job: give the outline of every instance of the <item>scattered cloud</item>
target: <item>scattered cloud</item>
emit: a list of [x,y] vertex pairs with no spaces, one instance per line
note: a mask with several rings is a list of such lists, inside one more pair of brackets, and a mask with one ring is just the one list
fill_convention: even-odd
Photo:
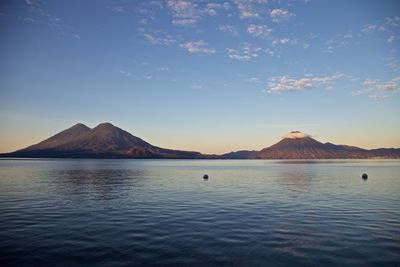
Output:
[[345,34],[337,34],[328,40],[324,43],[324,47],[322,50],[323,52],[328,53],[332,53],[339,48],[342,48],[347,46],[350,44],[352,44],[351,39],[354,37],[353,34],[349,33]]
[[195,19],[186,18],[182,19],[175,19],[171,22],[175,25],[178,25],[183,26],[190,25],[195,23],[198,21]]
[[204,11],[207,15],[212,16],[218,15],[216,14],[218,13],[217,10],[218,10],[224,7],[222,6],[224,5],[217,3],[209,3],[205,5],[207,6],[206,7]]
[[194,4],[189,1],[185,0],[168,0],[167,5],[170,10],[171,11],[174,18],[172,22],[173,24],[180,25],[187,25],[191,24],[196,23],[200,16],[198,13],[198,9],[197,4]]
[[361,30],[361,33],[365,34],[369,34],[373,33],[377,31],[384,32],[390,32],[394,30],[395,29],[400,27],[400,16],[395,16],[397,17],[386,17],[385,19],[372,24],[365,24]]
[[143,35],[147,41],[148,41],[153,44],[166,45],[168,46],[173,44],[176,43],[176,39],[174,39],[171,35],[162,33],[143,33]]
[[43,5],[44,7],[45,1],[43,0],[24,0],[25,3],[31,11],[38,11],[42,13],[44,12],[43,9]]
[[332,82],[339,79],[340,79],[346,76],[343,74],[338,74],[330,76],[306,76],[302,78],[296,79],[292,78],[289,76],[280,76],[269,79],[268,88],[263,91],[270,93],[275,93],[292,92],[297,91],[302,89],[305,90],[310,90],[318,87],[323,85],[326,87],[330,87]]
[[277,23],[289,20],[294,14],[284,9],[280,8],[276,9],[272,9],[270,12],[270,15],[273,21]]
[[399,86],[398,82],[391,81],[380,85],[379,88],[380,91],[395,91],[399,90],[400,87]]
[[247,28],[247,32],[252,35],[259,38],[267,39],[271,38],[271,35],[273,31],[270,27],[266,25],[262,25],[250,24]]
[[72,26],[65,23],[59,18],[51,14],[47,9],[47,2],[44,0],[24,0],[24,4],[30,12],[29,16],[22,17],[21,19],[35,23],[45,25],[54,30],[60,34],[64,36],[74,37],[75,38],[80,39],[80,35],[76,32]]
[[237,31],[236,27],[229,25],[220,25],[218,29],[223,32],[228,33],[234,36],[239,36],[238,29]]
[[292,41],[288,38],[284,38],[282,39],[275,39],[272,43],[274,46],[279,45],[284,45],[289,44],[294,42]]
[[232,59],[238,60],[241,61],[250,61],[258,57],[259,56],[258,52],[262,50],[261,48],[252,46],[248,43],[245,43],[241,45],[239,50],[230,48],[227,48],[228,56]]
[[274,49],[276,48],[270,49],[272,48],[267,48],[266,50],[265,48],[265,53],[269,55],[270,56],[280,58],[281,56],[280,52],[275,50]]
[[379,102],[390,97],[389,95],[381,94],[371,94],[373,95],[369,95],[368,97],[378,102]]
[[239,12],[239,16],[241,19],[245,19],[260,18],[260,9],[260,5],[265,5],[267,2],[267,0],[235,0],[234,4],[235,3]]
[[172,23],[175,25],[185,26],[194,24],[198,22],[202,18],[206,16],[216,16],[219,10],[227,10],[230,8],[230,4],[228,2],[222,3],[208,3],[200,7],[197,3],[192,2],[188,0],[167,0],[167,6],[169,9],[173,18]]
[[208,43],[202,40],[200,40],[198,41],[188,42],[180,45],[180,47],[184,48],[188,52],[192,54],[197,53],[212,54],[216,52],[215,49],[211,48],[208,48]]
[[378,25],[368,24],[366,25],[362,28],[361,32],[366,33],[371,33],[375,31],[377,28],[378,30]]
[[400,38],[397,36],[392,35],[388,37],[387,40],[388,43],[392,43]]
[[364,94],[368,95],[368,97],[378,101],[389,98],[392,95],[400,92],[400,76],[385,82],[380,82],[379,80],[375,79],[365,79],[362,85],[363,89],[355,91],[350,92],[352,96],[359,96]]
[[362,90],[358,90],[356,91],[352,91],[350,92],[352,96],[358,96],[363,94],[364,92]]
[[126,77],[131,77],[132,75],[132,73],[128,71],[122,70],[118,70],[119,73]]

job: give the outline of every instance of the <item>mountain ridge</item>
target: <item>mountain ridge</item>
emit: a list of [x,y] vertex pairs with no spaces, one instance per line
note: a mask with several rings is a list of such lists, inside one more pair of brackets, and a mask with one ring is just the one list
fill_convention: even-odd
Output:
[[293,131],[285,135],[279,142],[258,151],[254,150],[243,150],[231,152],[220,155],[209,155],[194,151],[177,150],[158,147],[151,144],[140,138],[135,136],[128,132],[109,123],[101,123],[92,129],[81,123],[79,123],[54,135],[38,143],[16,151],[9,153],[0,154],[0,157],[43,158],[139,158],[162,159],[336,159],[391,158],[400,158],[400,148],[378,148],[369,150],[353,146],[345,145],[337,145],[329,142],[323,143],[314,139],[310,135],[297,131]]
[[155,146],[109,123],[102,123],[92,129],[82,124],[77,124],[39,143],[11,153],[0,154],[3,157],[26,157],[41,158],[45,157],[56,158],[176,158],[183,159],[201,158],[202,154],[198,152],[167,149]]

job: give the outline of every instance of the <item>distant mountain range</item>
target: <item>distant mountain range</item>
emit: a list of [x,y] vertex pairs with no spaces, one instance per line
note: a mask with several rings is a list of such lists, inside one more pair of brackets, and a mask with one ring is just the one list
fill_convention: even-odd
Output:
[[143,140],[109,123],[103,123],[92,129],[83,124],[79,123],[39,143],[17,151],[9,153],[0,154],[0,157],[39,158],[139,158],[162,159],[346,159],[369,158],[400,158],[400,148],[382,148],[369,150],[351,146],[341,145],[337,145],[330,143],[322,143],[305,134],[298,131],[294,131],[288,134],[279,142],[271,146],[258,151],[249,151],[245,150],[219,155],[206,155],[198,152],[177,150],[161,148],[150,144]]
[[297,131],[293,131],[287,135],[282,140],[275,144],[260,151],[243,151],[233,152],[223,155],[224,158],[237,159],[237,158],[250,159],[351,159],[374,158],[400,158],[400,149],[388,148],[384,148],[368,150],[357,147],[344,145],[337,145],[330,143],[322,143],[309,136]]

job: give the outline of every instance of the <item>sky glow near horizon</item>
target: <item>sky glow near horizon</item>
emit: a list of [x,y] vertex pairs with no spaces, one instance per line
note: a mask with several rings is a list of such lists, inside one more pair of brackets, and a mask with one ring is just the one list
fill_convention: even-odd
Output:
[[102,122],[109,122],[157,146],[219,154],[242,149],[259,150],[276,142],[287,133],[295,130],[308,133],[319,141],[359,146],[365,148],[400,147],[400,3],[396,1],[276,1],[268,0],[198,1],[178,0],[156,1],[76,1],[21,0],[0,2],[0,54],[0,107],[1,111],[0,152],[9,152],[38,142],[79,122],[84,123],[92,128]]

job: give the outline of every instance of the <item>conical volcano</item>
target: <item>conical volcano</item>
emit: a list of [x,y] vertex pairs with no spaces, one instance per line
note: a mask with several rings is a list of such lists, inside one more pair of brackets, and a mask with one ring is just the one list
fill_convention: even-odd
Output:
[[269,147],[265,148],[258,152],[252,155],[252,158],[267,159],[309,159],[330,158],[334,158],[338,156],[334,150],[330,149],[324,144],[314,139],[309,135],[298,131],[294,131],[286,135],[285,135],[283,139],[277,143]]
[[265,148],[259,151],[238,151],[225,154],[223,157],[229,159],[347,159],[370,158],[396,158],[400,157],[400,149],[376,149],[368,150],[357,147],[344,145],[337,145],[330,143],[323,143],[316,140],[310,135],[299,131],[292,131],[282,137],[280,141],[273,145]]

